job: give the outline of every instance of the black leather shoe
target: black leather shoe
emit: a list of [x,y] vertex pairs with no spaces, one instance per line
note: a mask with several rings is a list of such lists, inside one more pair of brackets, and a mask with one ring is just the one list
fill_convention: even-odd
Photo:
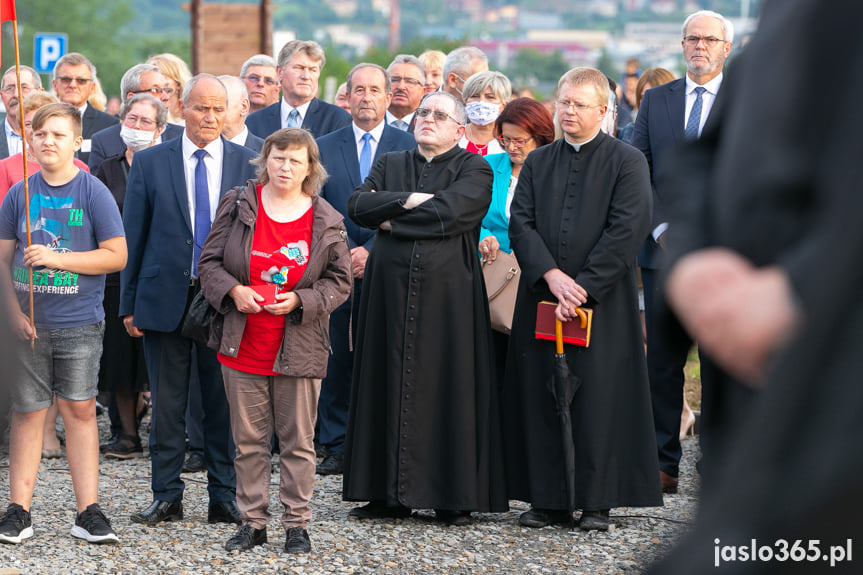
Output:
[[193,450],[188,456],[184,463],[182,470],[185,473],[192,473],[206,470],[203,454]]
[[152,504],[144,510],[129,516],[132,522],[145,524],[152,526],[165,521],[178,521],[183,519],[183,510],[181,501],[171,502],[154,500]]
[[572,519],[571,514],[565,510],[552,510],[536,508],[532,508],[528,511],[521,514],[518,521],[520,525],[535,528],[540,528],[548,526],[552,524],[561,524],[570,523]]
[[578,525],[581,530],[597,530],[608,531],[610,522],[609,519],[609,509],[604,510],[584,511]]
[[261,529],[257,529],[248,524],[242,524],[237,530],[235,534],[226,542],[224,546],[227,551],[241,550],[242,551],[248,550],[258,545],[261,545],[267,542],[266,528]]
[[326,456],[321,463],[316,466],[316,473],[319,475],[333,475],[342,474],[343,469],[344,453],[331,451]]
[[241,520],[240,513],[234,501],[227,502],[218,502],[210,504],[208,510],[208,523],[228,523],[241,524]]
[[444,510],[435,509],[435,513],[437,519],[451,526],[463,526],[471,524],[471,513],[468,511]]
[[388,506],[384,501],[373,501],[363,506],[354,508],[349,512],[349,516],[361,519],[386,518],[405,518],[411,516],[411,509],[402,505]]
[[310,540],[307,531],[301,527],[293,527],[286,529],[286,540],[284,548],[284,552],[293,554],[302,553],[309,553],[311,549]]

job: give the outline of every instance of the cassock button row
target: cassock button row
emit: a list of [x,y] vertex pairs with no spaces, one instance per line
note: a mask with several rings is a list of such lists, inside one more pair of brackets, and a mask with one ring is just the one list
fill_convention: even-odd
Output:
[[412,293],[412,296],[416,296],[417,294],[416,290],[415,292],[414,290]]
[[413,335],[413,330],[408,330],[408,335]]
[[412,372],[412,370],[411,369],[408,369],[407,368],[406,373],[411,374]]
[[415,254],[415,258],[418,259],[421,257],[420,254]]
[[415,309],[416,306],[413,304],[411,304],[410,307],[410,309]]
[[411,322],[415,321],[415,318],[413,317],[409,317],[409,321]]
[[406,460],[405,459],[401,459],[403,460],[400,460],[400,462],[402,465],[406,464]]
[[419,271],[419,267],[417,266],[416,265],[413,269],[414,272],[418,272]]
[[412,281],[413,283],[417,283],[418,281],[418,279],[417,278],[413,278]]
[[412,360],[412,356],[407,356],[406,359],[407,361],[411,361]]

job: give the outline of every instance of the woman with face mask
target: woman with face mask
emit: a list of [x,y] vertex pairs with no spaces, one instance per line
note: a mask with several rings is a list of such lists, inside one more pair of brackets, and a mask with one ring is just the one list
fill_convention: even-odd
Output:
[[[120,422],[112,422],[112,427],[119,423],[121,430],[112,441],[100,447],[102,452],[108,458],[127,459],[143,456],[143,448],[138,433],[138,399],[141,392],[147,391],[148,383],[144,361],[142,340],[133,338],[128,335],[118,314],[120,294],[120,273],[106,275],[105,295],[103,304],[105,309],[105,328],[102,357],[99,376],[99,391],[113,393]],[[132,96],[123,107],[120,115],[121,123],[120,135],[126,146],[125,152],[105,159],[95,171],[95,176],[101,180],[112,193],[122,214],[128,172],[136,152],[147,148],[159,142],[166,123],[167,112],[162,102],[148,93],[143,93]]]
[[464,136],[459,143],[460,147],[483,156],[505,152],[495,138],[494,129],[496,120],[511,97],[512,91],[510,82],[507,77],[499,72],[485,71],[473,75],[465,82],[462,93],[469,122]]

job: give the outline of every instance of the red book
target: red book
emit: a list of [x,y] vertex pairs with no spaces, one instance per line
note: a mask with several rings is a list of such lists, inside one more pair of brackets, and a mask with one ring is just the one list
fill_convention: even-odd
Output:
[[275,296],[278,292],[278,286],[275,284],[270,283],[262,285],[255,285],[249,286],[260,295],[265,298],[263,302],[256,302],[261,306],[269,305],[278,303]]
[[[590,341],[593,310],[588,308],[577,308],[585,313],[581,321],[577,319],[567,322],[563,322],[563,342],[588,348]],[[537,304],[537,317],[535,329],[535,338],[540,339],[555,341],[555,310],[558,304],[546,301],[542,301]]]

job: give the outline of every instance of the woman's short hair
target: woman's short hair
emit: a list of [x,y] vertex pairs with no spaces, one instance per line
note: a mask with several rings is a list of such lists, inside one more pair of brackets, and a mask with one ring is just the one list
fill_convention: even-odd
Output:
[[25,97],[23,101],[23,110],[25,116],[30,113],[50,104],[58,103],[59,101],[55,96],[47,92],[41,91],[34,92]]
[[652,67],[644,71],[637,82],[635,91],[636,101],[636,109],[639,108],[645,89],[646,84],[650,83],[653,88],[675,80],[674,74],[665,68],[657,67]]
[[161,101],[148,93],[140,93],[133,96],[121,107],[120,118],[121,122],[125,120],[126,116],[134,104],[141,103],[145,103],[150,105],[155,110],[156,114],[155,120],[157,129],[165,125],[167,118],[167,110]]
[[267,159],[273,149],[281,150],[303,148],[308,152],[309,174],[302,183],[302,190],[306,195],[314,197],[320,192],[328,177],[327,173],[320,159],[319,149],[311,133],[301,128],[284,128],[273,133],[265,139],[260,155],[252,163],[257,166],[257,182],[262,185],[266,185],[269,181],[266,166]]
[[555,139],[555,130],[552,116],[544,105],[531,98],[521,97],[515,99],[508,103],[495,121],[494,134],[500,136],[503,123],[513,124],[530,133],[536,143],[537,147],[547,145]]
[[178,84],[181,93],[185,85],[192,77],[192,75],[187,65],[182,59],[175,55],[170,53],[162,53],[150,57],[146,63],[155,65],[159,68],[164,76]]
[[418,58],[422,64],[424,69],[433,69],[442,70],[444,62],[446,58],[446,54],[439,50],[427,50],[418,56]]
[[500,99],[501,103],[505,104],[510,100],[512,93],[511,83],[505,75],[496,71],[483,71],[472,75],[465,83],[462,90],[462,96],[465,102],[470,98],[482,94],[486,89],[491,88],[495,95]]

